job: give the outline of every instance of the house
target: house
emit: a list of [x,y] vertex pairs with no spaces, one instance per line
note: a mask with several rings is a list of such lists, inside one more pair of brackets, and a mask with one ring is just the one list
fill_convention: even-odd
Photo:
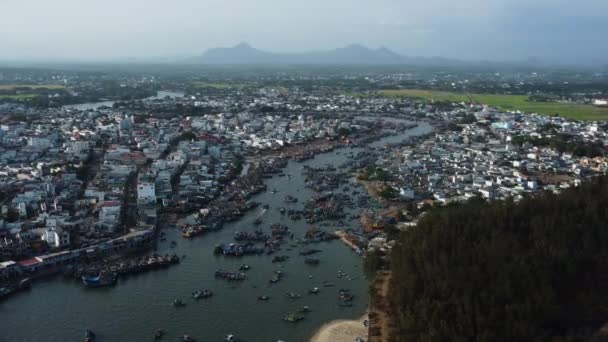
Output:
[[70,245],[70,236],[69,232],[60,228],[52,227],[48,227],[44,232],[42,236],[42,240],[46,241],[48,245],[52,248],[61,248]]
[[152,204],[156,203],[156,199],[155,184],[151,182],[139,182],[137,186],[137,200],[138,204]]

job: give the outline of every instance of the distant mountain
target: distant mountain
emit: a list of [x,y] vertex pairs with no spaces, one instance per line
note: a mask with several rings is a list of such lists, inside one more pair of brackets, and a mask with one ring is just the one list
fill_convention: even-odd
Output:
[[440,61],[444,63],[450,60],[434,58],[405,57],[385,47],[381,47],[377,49],[373,49],[357,44],[352,44],[345,47],[328,50],[324,50],[296,53],[277,53],[269,52],[257,49],[246,43],[241,43],[233,47],[209,49],[200,56],[187,59],[185,62],[193,64],[359,64],[378,65],[411,64],[434,64]]

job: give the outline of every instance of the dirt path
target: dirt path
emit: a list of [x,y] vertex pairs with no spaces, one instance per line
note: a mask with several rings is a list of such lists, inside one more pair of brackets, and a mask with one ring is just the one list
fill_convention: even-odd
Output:
[[391,317],[395,317],[391,313],[391,309],[389,297],[391,273],[387,271],[378,272],[374,285],[376,295],[372,300],[370,304],[368,342],[388,342],[393,328],[391,320]]

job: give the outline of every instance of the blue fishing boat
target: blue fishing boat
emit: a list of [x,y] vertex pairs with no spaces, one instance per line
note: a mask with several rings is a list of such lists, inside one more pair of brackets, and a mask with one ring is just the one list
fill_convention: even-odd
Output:
[[115,285],[117,281],[117,276],[115,272],[110,274],[100,274],[93,276],[89,275],[85,275],[81,276],[82,283],[87,287],[100,287],[111,286]]

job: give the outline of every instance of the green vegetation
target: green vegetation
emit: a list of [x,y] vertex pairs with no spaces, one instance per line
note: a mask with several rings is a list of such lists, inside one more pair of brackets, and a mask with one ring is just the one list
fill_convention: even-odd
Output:
[[41,84],[37,85],[31,84],[0,84],[0,90],[6,90],[27,89],[62,89],[66,88],[62,85],[52,84]]
[[375,165],[369,165],[359,174],[358,179],[362,181],[387,181],[391,179],[391,176],[389,172],[385,170],[380,167],[376,167]]
[[410,89],[401,89],[399,90],[382,90],[381,94],[391,97],[410,97],[436,101],[471,102],[493,106],[506,110],[519,110],[524,112],[535,113],[546,115],[557,115],[568,118],[578,120],[608,120],[608,109],[587,105],[570,103],[548,102],[538,102],[530,101],[528,96],[524,95],[472,94],[457,93],[441,91]]
[[461,102],[470,102],[469,98],[466,94],[462,94],[450,92],[429,90],[409,89],[402,89],[398,90],[383,90],[379,92],[385,96],[392,97],[405,97],[420,98],[426,100],[440,101]]
[[40,96],[40,94],[24,94],[8,95],[4,95],[0,94],[0,99],[1,99],[22,100],[34,98]]
[[46,95],[52,93],[56,91],[64,91],[65,87],[61,85],[49,84],[34,85],[30,84],[0,84],[0,100],[18,101],[34,99],[42,95]]
[[604,209],[608,199],[608,177],[602,176],[584,183],[580,187],[567,190],[558,195],[548,192],[525,198],[517,203],[511,200],[489,202],[476,198],[468,202],[432,209],[421,218],[417,226],[402,232],[391,256],[392,281],[391,286],[397,318],[394,341],[587,341],[608,319],[608,211]]
[[235,87],[239,87],[242,85],[235,85],[228,83],[207,82],[205,81],[194,81],[190,83],[193,84],[191,85],[197,88],[208,88],[223,89],[227,89]]

